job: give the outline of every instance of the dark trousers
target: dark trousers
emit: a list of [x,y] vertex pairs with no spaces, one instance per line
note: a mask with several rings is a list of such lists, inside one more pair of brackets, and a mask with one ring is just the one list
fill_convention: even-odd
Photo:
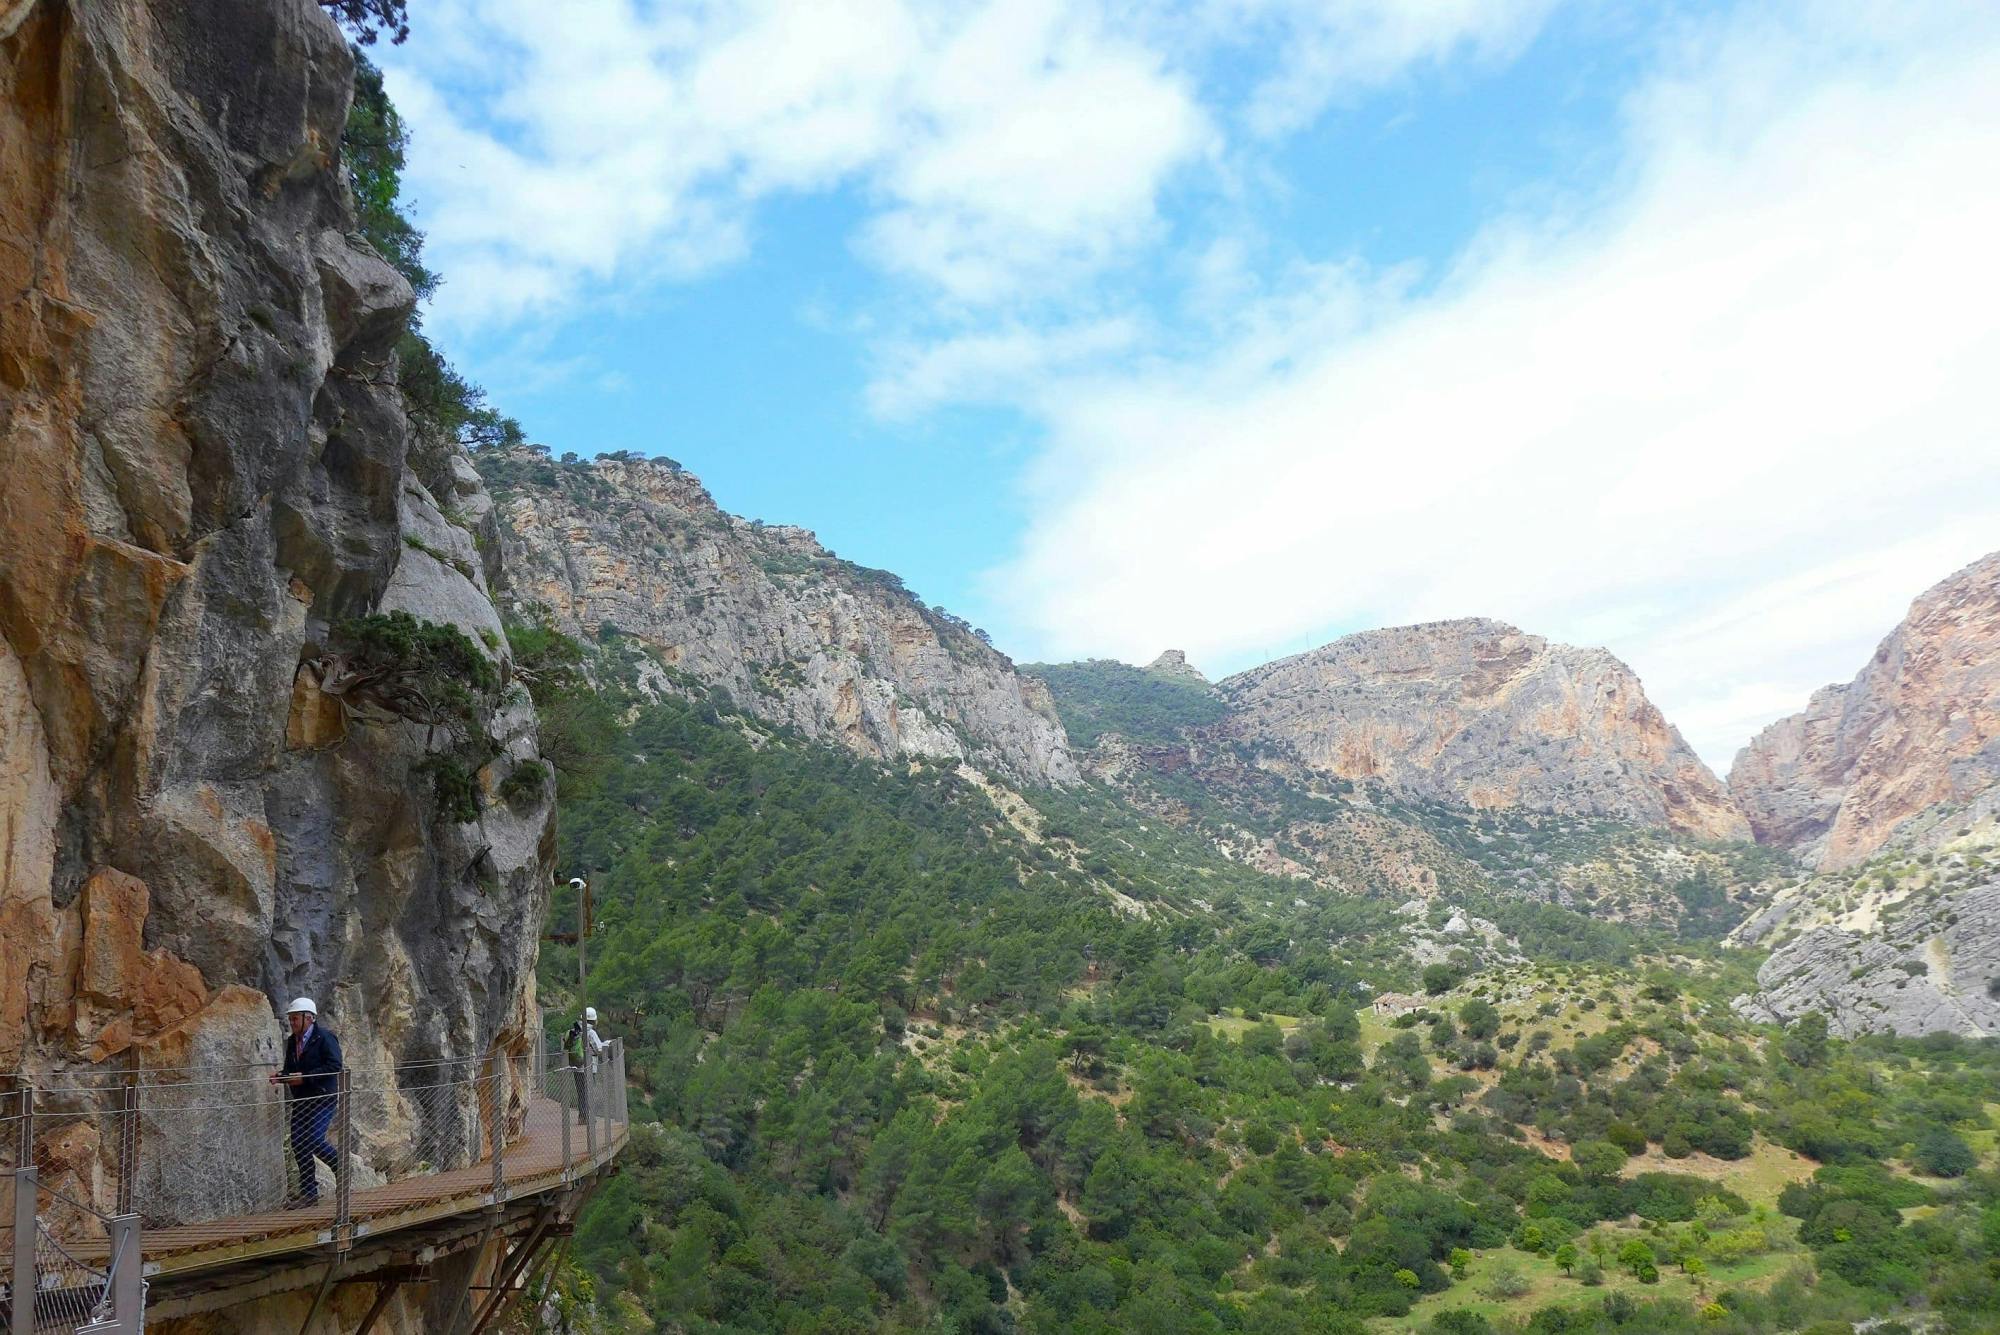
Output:
[[341,1169],[338,1155],[327,1135],[335,1110],[335,1096],[319,1096],[293,1099],[289,1108],[292,1154],[298,1171],[299,1197],[307,1201],[318,1200],[318,1187],[315,1160],[326,1162],[338,1179]]
[[576,1101],[580,1121],[585,1123],[589,1121],[588,1098],[588,1080],[584,1068],[580,1064],[573,1069],[576,1092]]

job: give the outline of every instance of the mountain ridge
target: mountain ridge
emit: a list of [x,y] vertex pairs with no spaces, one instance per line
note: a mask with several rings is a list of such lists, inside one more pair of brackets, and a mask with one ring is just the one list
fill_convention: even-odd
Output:
[[1529,808],[1569,815],[1608,817],[1709,838],[1747,837],[1748,828],[1721,785],[1650,701],[1633,672],[1606,649],[1561,645],[1490,618],[1466,618],[1358,632],[1315,649],[1226,677],[1217,686],[1231,705],[1233,735],[1256,744],[1275,744],[1305,767],[1349,781],[1374,781],[1416,795],[1477,808]]
[[509,575],[505,597],[520,616],[550,615],[558,627],[587,641],[615,632],[654,646],[666,671],[710,688],[721,687],[752,714],[876,758],[906,757],[963,759],[1026,785],[1067,785],[1078,777],[1065,734],[1045,691],[964,621],[922,604],[895,576],[836,558],[806,529],[743,519],[720,509],[698,479],[672,461],[607,456],[588,464],[551,461],[544,452],[527,448],[484,452],[477,462],[493,489]]
[[1730,772],[1730,790],[1763,840],[1796,849],[1809,861],[1832,869],[1857,864],[1890,842],[1900,826],[1941,803],[1968,801],[2000,782],[2000,551],[1965,566],[1921,593],[1853,679],[1814,691],[1804,710],[1767,726],[1740,751]]

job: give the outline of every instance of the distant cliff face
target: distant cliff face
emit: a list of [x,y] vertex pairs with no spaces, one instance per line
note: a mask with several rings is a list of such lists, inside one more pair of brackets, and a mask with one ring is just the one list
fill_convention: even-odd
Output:
[[1992,790],[1967,806],[1936,810],[1902,827],[1889,849],[1858,865],[1809,873],[1777,892],[1731,934],[1732,943],[1772,949],[1759,971],[1757,992],[1737,998],[1736,1009],[1754,1019],[1787,1022],[1819,1010],[1838,1034],[1884,1031],[1913,1035],[1945,1031],[1977,1036],[2000,1034],[2000,815],[2000,790]]
[[1746,838],[1749,829],[1720,784],[1649,701],[1633,672],[1606,651],[1557,645],[1496,621],[1472,619],[1364,632],[1221,681],[1231,712],[1227,727],[1236,737],[1319,773],[1457,805],[1603,817],[1710,838]]
[[1853,865],[1885,846],[1901,827],[1934,806],[1971,801],[2000,781],[2000,552],[1968,566],[1922,594],[1852,682],[1816,692],[1803,712],[1769,726],[1739,754],[1729,776],[1730,788],[1760,840],[1796,849],[1807,859],[1829,869]]
[[281,999],[312,993],[360,1067],[525,1043],[551,851],[551,800],[488,804],[476,821],[457,825],[438,810],[422,727],[352,721],[320,680],[338,621],[398,609],[464,630],[497,671],[490,725],[500,748],[477,777],[489,787],[536,750],[535,717],[523,691],[510,686],[469,518],[484,504],[478,479],[451,446],[434,443],[417,465],[391,356],[413,300],[399,275],[358,240],[337,159],[352,78],[347,44],[318,5],[302,0],[227,0],[155,5],[31,1],[6,7],[0,62],[0,558],[0,1070],[42,1074],[129,1053],[149,1065],[242,1061],[274,1053]]
[[1047,692],[961,623],[941,617],[904,591],[896,577],[832,558],[804,529],[757,524],[720,511],[694,476],[666,462],[603,459],[590,464],[556,465],[534,451],[514,451],[479,461],[499,496],[510,599],[547,608],[564,628],[588,639],[610,627],[650,644],[669,668],[707,686],[722,686],[747,711],[865,755],[962,758],[1013,781],[1041,785],[1072,783],[1078,775]]

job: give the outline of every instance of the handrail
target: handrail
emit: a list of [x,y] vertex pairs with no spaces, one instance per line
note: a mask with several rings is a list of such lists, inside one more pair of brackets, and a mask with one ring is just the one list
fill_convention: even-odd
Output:
[[[603,1055],[576,1065],[537,1042],[532,1053],[446,1058],[342,1071],[334,1094],[307,1096],[270,1082],[270,1064],[179,1069],[200,1078],[153,1082],[104,1071],[103,1084],[43,1087],[17,1079],[18,1111],[0,1117],[0,1182],[26,1191],[30,1263],[66,1264],[51,1248],[68,1248],[72,1259],[97,1257],[105,1295],[118,1277],[121,1257],[144,1258],[134,1277],[204,1264],[202,1249],[222,1253],[233,1240],[274,1235],[330,1244],[343,1251],[365,1232],[394,1226],[400,1211],[432,1209],[440,1201],[498,1205],[514,1190],[513,1180],[569,1183],[597,1169],[621,1144],[627,1120],[623,1042],[612,1039]],[[34,1165],[23,1160],[45,1155],[46,1137],[76,1124],[90,1125],[96,1136],[78,1139],[42,1167],[61,1162],[63,1172],[38,1182]],[[74,1175],[74,1144],[94,1144],[94,1170]],[[30,1269],[28,1293],[46,1282]]]

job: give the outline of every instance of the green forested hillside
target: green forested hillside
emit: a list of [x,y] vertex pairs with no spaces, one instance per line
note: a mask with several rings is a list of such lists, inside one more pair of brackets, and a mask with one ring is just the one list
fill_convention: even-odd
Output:
[[1022,670],[1047,682],[1070,740],[1078,746],[1091,747],[1107,732],[1141,743],[1176,741],[1182,729],[1216,723],[1227,713],[1224,703],[1212,690],[1195,681],[1151,671],[1112,660],[1092,660],[1072,663],[1027,665]]
[[[1653,938],[1544,905],[1495,902],[1532,962],[1490,972],[1418,971],[1403,948],[1405,921],[1373,901],[1324,896],[1237,865],[1096,789],[1036,796],[1035,812],[1009,821],[979,787],[944,769],[870,763],[751,725],[723,699],[644,701],[546,689],[562,738],[564,867],[592,875],[600,912],[589,998],[631,1046],[638,1128],[622,1171],[586,1213],[563,1303],[579,1328],[678,1331],[962,1331],[1781,1330],[1918,1306],[1956,1330],[1989,1329],[2000,1301],[1991,1096],[2000,1061],[1988,1043],[1839,1043],[1812,1027],[1769,1033],[1733,1020],[1722,1002],[1743,966],[1681,955],[1669,966]],[[1378,989],[1433,989],[1422,1009],[1389,1019],[1368,1006]],[[545,993],[572,1006],[573,958],[557,947],[544,958]]]

